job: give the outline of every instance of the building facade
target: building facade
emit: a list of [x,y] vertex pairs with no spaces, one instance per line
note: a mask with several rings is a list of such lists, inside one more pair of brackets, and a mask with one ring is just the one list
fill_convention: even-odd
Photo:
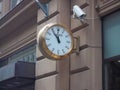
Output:
[[[120,27],[120,0],[51,0],[44,5],[41,1],[42,5],[49,7],[47,11],[48,15],[47,18],[41,9],[40,9],[35,0],[0,0],[0,59],[0,90],[120,90],[120,73],[119,68],[120,52],[119,48],[120,44],[119,41],[120,35],[119,37]],[[50,60],[43,56],[38,48],[37,39],[38,32],[48,23],[57,23],[62,24],[68,27],[72,32],[74,37],[80,36],[79,56],[75,54],[77,53],[72,53],[69,57],[63,60]],[[72,9],[75,4],[81,7],[86,14],[84,23],[79,20],[72,17]]]

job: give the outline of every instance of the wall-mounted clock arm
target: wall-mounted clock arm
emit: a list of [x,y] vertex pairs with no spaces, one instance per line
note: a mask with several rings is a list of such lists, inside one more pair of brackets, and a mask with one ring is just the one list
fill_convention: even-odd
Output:
[[44,4],[39,1],[40,0],[35,0],[38,6],[39,6],[46,16],[46,18],[49,14],[48,11],[48,4]]
[[79,53],[80,41],[80,37],[78,36],[76,37],[74,37],[74,44],[73,53],[76,53],[76,55],[79,55],[80,51]]

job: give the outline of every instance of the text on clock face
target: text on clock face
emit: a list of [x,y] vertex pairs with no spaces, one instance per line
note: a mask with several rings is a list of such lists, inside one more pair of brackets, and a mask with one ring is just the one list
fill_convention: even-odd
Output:
[[70,35],[63,27],[59,26],[54,26],[50,28],[49,28],[46,33],[45,36],[45,41],[49,50],[54,54],[59,55],[63,55],[68,53],[70,48],[71,48],[72,44],[72,41]]

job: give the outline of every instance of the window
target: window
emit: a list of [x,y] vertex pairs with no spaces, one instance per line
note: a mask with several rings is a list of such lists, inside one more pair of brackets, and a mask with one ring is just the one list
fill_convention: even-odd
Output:
[[103,18],[103,38],[104,36],[103,40],[104,52],[104,59],[106,59],[116,56],[120,55],[120,11],[119,11],[117,12],[116,12],[110,15]]
[[104,17],[102,20],[103,22],[103,32],[102,30],[103,34],[103,72],[104,72],[103,76],[104,82],[103,80],[104,84],[103,85],[104,89],[102,90],[120,90],[120,10],[116,12]]
[[11,0],[11,7],[10,8],[12,9],[22,1],[23,0]]
[[0,0],[0,15],[2,12],[2,0]]
[[2,67],[10,63],[13,63],[19,61],[27,62],[34,63],[36,62],[36,45],[34,45],[36,44],[25,47],[24,48],[20,50],[15,52],[9,56],[4,58],[0,59],[0,67]]
[[8,64],[8,60],[0,60],[0,68]]
[[18,61],[31,62],[35,62],[36,60],[36,47],[34,46],[29,46],[31,47],[27,47],[26,49],[21,50],[18,52],[17,52],[9,57],[8,59],[8,63],[17,62]]

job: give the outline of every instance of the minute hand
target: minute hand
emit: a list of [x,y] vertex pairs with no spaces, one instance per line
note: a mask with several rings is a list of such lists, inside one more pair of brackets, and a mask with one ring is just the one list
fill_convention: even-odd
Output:
[[58,42],[59,44],[60,42],[59,36],[57,36],[57,33],[56,35],[53,29],[52,31]]

